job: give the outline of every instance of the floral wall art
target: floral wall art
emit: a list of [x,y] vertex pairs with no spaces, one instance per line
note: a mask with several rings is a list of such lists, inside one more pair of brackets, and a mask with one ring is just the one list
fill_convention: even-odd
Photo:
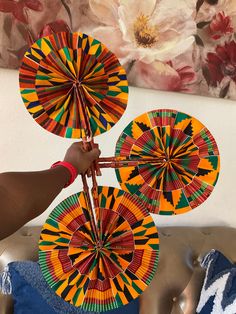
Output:
[[0,0],[0,67],[19,68],[22,58],[29,45],[36,40],[53,32],[66,31],[81,31],[93,36],[103,42],[115,53],[126,68],[130,85],[161,90],[181,92],[232,99],[236,100],[236,0],[112,0]]

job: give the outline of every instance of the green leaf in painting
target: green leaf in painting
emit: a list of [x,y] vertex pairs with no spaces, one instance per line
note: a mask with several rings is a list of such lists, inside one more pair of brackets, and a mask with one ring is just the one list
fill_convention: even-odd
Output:
[[198,46],[200,46],[204,47],[204,44],[202,40],[199,35],[195,34],[194,37],[195,37],[195,41]]
[[202,5],[203,5],[204,1],[205,0],[198,0],[196,4],[196,11],[198,12]]
[[219,96],[221,98],[225,98],[229,90],[230,85],[230,81],[223,89],[221,89]]
[[198,29],[202,29],[203,28],[211,23],[210,21],[204,21],[197,23],[197,27]]
[[202,69],[202,73],[208,85],[210,85],[210,83],[211,79],[209,70],[205,65]]

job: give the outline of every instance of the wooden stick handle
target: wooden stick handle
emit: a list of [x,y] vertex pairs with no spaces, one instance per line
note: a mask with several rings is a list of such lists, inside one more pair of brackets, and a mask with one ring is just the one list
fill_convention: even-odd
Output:
[[166,161],[165,159],[157,158],[139,158],[119,157],[101,157],[103,158],[99,158],[98,163],[100,168],[114,168],[129,167],[133,167],[137,166],[141,164],[161,164]]
[[99,237],[98,231],[95,220],[93,213],[92,207],[92,203],[90,197],[89,188],[87,182],[86,176],[85,174],[81,174],[83,185],[83,189],[86,195],[86,197],[88,202],[89,212],[91,220],[91,226],[93,230],[96,240],[97,242]]
[[135,157],[137,158],[132,157],[132,158],[128,156],[114,156],[110,157],[101,157],[98,159],[98,163],[109,162],[123,162],[121,161],[130,162],[134,162],[132,161],[139,162],[161,162],[159,163],[164,162],[167,160],[164,158],[158,158],[152,157],[154,158],[146,157]]

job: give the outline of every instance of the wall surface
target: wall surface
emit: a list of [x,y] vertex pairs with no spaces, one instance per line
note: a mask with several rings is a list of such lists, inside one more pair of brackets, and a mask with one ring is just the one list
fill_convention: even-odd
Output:
[[[147,111],[163,108],[175,109],[192,115],[206,125],[216,139],[221,155],[221,170],[218,182],[212,194],[206,202],[191,212],[174,217],[153,215],[156,224],[160,226],[175,225],[193,226],[214,225],[227,225],[236,227],[236,194],[235,190],[236,174],[236,102],[234,101],[196,96],[139,89],[131,87],[129,93],[129,102],[126,112],[119,122],[108,132],[96,138],[95,141],[99,143],[103,156],[110,156],[114,155],[115,144],[124,127],[135,117]],[[0,69],[0,128],[1,132],[0,139],[0,171],[27,171],[47,169],[54,162],[62,159],[72,140],[60,138],[46,131],[37,124],[26,111],[19,92],[17,71]],[[52,209],[61,201],[68,196],[81,190],[82,186],[78,178],[72,186],[62,191],[43,215],[30,222],[30,224],[42,224]],[[98,180],[99,184],[119,187],[113,169],[106,169]]]

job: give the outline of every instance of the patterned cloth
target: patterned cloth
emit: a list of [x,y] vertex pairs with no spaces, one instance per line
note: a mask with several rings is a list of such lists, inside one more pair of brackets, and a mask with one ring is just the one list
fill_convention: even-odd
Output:
[[88,198],[84,191],[70,196],[54,208],[43,226],[39,243],[39,261],[42,272],[47,282],[56,293],[68,302],[87,311],[106,311],[122,307],[138,297],[149,285],[156,271],[159,253],[159,241],[156,227],[146,208],[135,197],[117,188],[98,186],[98,205],[95,209],[97,225],[95,229],[91,214]]
[[25,53],[20,70],[20,89],[23,101],[29,112],[38,123],[45,129],[60,136],[70,138],[83,138],[95,136],[107,131],[120,119],[126,107],[128,96],[128,84],[125,71],[114,54],[110,51],[100,42],[93,38],[82,33],[73,33],[63,32],[41,38],[33,44],[29,50]]
[[205,257],[202,262],[202,267],[206,269],[206,275],[201,293],[200,300],[197,309],[197,313],[202,314],[236,314],[236,265],[234,265],[219,251],[211,250]]
[[148,209],[152,213],[168,215],[181,214],[197,207],[207,199],[213,190],[218,178],[220,165],[220,159],[217,145],[210,131],[199,121],[195,118],[179,111],[168,109],[160,109],[145,113],[136,118],[128,124],[119,138],[116,145],[116,156],[127,157],[131,159],[142,158],[155,158],[160,160],[156,162],[153,161],[148,164],[140,164],[136,166],[124,167],[116,169],[116,174],[122,190],[138,196]]

